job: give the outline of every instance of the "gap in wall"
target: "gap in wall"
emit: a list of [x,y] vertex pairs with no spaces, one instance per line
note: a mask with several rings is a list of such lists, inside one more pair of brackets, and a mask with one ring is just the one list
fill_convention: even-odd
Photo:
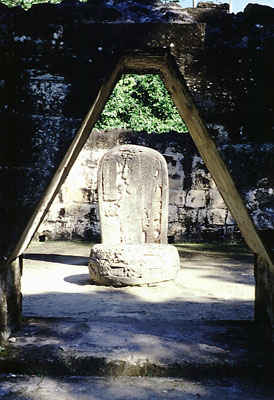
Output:
[[[46,301],[48,305],[45,311],[47,316],[70,315],[79,312],[87,315],[94,304],[94,296],[88,295],[90,289],[94,289],[90,284],[86,266],[92,242],[100,241],[96,186],[97,166],[100,158],[108,149],[122,141],[132,141],[136,144],[152,145],[164,154],[168,164],[170,187],[170,222],[169,237],[171,241],[182,241],[188,226],[188,239],[191,238],[190,229],[196,229],[196,242],[206,241],[211,242],[219,238],[227,219],[231,217],[211,177],[198,153],[194,154],[195,148],[185,126],[175,108],[170,97],[166,112],[175,117],[169,133],[167,126],[159,120],[164,117],[159,112],[165,95],[169,96],[161,82],[152,75],[146,75],[147,79],[142,82],[142,75],[137,75],[137,83],[147,90],[148,95],[141,97],[144,103],[143,112],[138,116],[135,112],[139,94],[136,90],[133,74],[122,76],[116,87],[87,142],[83,148],[43,222],[36,234],[33,243],[25,255],[25,273],[23,279],[24,313],[29,316],[39,315]],[[253,274],[250,262],[252,256],[243,248],[231,246],[230,253],[223,253],[219,247],[207,245],[208,259],[202,255],[205,249],[201,243],[179,243],[178,247],[182,260],[182,278],[176,292],[166,292],[165,299],[160,299],[155,288],[156,300],[148,299],[133,291],[124,306],[130,307],[131,298],[135,296],[136,303],[155,308],[155,301],[161,303],[175,302],[173,297],[183,293],[182,299],[177,301],[176,311],[186,300],[192,305],[183,312],[183,318],[232,319],[240,319],[251,319],[253,304]],[[204,217],[207,221],[211,218],[212,225],[219,227],[215,232],[211,231],[197,233]],[[151,89],[148,84],[149,79],[154,82],[159,90],[158,97],[158,108],[152,103],[153,97],[149,93],[155,94],[155,86]],[[114,112],[113,108],[117,103],[117,86],[119,95],[124,94],[127,100],[119,99],[121,105],[125,104]],[[125,300],[124,292],[116,291],[117,296],[115,302],[120,303],[121,297]],[[203,305],[192,299],[203,296]],[[99,302],[103,294],[96,293]],[[186,163],[188,172],[183,171]],[[125,123],[120,122],[124,115]],[[232,290],[233,300],[229,299]],[[232,226],[236,225],[231,218]],[[50,242],[51,238],[58,242]],[[211,211],[206,214],[206,208]],[[177,126],[179,133],[174,130]],[[131,86],[131,93],[127,92]],[[147,121],[149,115],[151,122]]]

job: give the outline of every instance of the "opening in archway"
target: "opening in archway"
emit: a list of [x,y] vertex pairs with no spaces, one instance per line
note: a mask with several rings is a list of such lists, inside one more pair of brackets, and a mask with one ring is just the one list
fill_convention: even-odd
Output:
[[[216,303],[218,288],[223,295],[223,300],[228,306],[228,313],[225,317],[223,313],[218,314],[219,318],[232,319],[232,314],[233,310],[242,310],[243,319],[250,319],[252,312],[252,301],[254,297],[252,286],[252,271],[250,267],[250,255],[246,254],[246,249],[238,249],[244,254],[240,254],[240,260],[236,257],[234,260],[233,265],[229,272],[227,267],[221,274],[223,278],[220,278],[220,271],[218,267],[226,262],[224,261],[225,255],[217,248],[213,248],[213,253],[210,254],[209,260],[201,259],[202,254],[197,248],[193,252],[193,247],[180,244],[178,245],[182,253],[181,254],[188,260],[184,263],[189,265],[189,273],[188,277],[189,281],[189,288],[183,287],[189,296],[191,291],[196,297],[198,286],[207,292],[207,296],[205,292],[201,295],[205,298],[204,305],[212,310],[208,312],[207,316],[214,315],[214,319],[219,319],[212,311],[213,305],[218,309],[219,300]],[[189,225],[189,229],[191,229],[190,225],[197,227],[197,225],[202,223],[202,214],[206,215],[206,193],[202,193],[202,188],[194,188],[190,185],[186,191],[184,187],[185,173],[180,177],[178,167],[183,165],[183,159],[189,157],[190,153],[189,149],[185,151],[185,155],[182,159],[183,151],[176,151],[174,143],[175,143],[174,137],[170,136],[165,138],[165,140],[159,140],[159,136],[154,136],[156,148],[160,144],[165,155],[169,165],[172,185],[171,193],[172,201],[170,208],[173,212],[173,217],[178,218],[179,213],[181,220],[175,220],[171,221],[172,232],[169,236],[172,238],[177,237],[181,234],[183,237],[182,227],[185,228],[185,221],[188,221]],[[59,253],[55,252],[51,246],[50,251],[53,255],[53,259],[57,263],[74,265],[78,263],[82,264],[86,262],[82,257],[79,261],[79,254],[76,256],[70,253],[77,251],[74,245],[69,253],[67,253],[68,247],[65,254],[60,254],[60,243],[55,246]],[[150,126],[152,131],[152,129],[158,127],[162,117],[161,112],[161,104],[160,100],[158,108],[152,103],[152,108],[155,112],[151,113],[151,108],[148,110],[147,104],[144,105],[144,112],[152,114],[154,118]],[[69,284],[82,286],[82,287],[87,285],[88,277],[83,274],[79,274],[78,278],[73,277],[73,275],[66,276],[65,282]],[[204,274],[204,279],[208,274],[210,277],[207,284],[198,283],[199,279],[196,278],[197,286],[195,291],[194,286],[195,279],[194,274],[195,269],[198,275],[199,275],[202,270],[196,267],[198,263],[202,264],[205,261]],[[232,302],[226,297],[229,292],[231,293],[231,285],[234,279],[237,281],[235,286],[239,285],[239,292],[241,292],[239,299],[235,293]],[[108,102],[105,109],[107,111],[106,115],[111,117],[116,125],[119,116],[119,112],[113,114],[113,105],[108,108]],[[176,117],[172,120],[180,124],[182,133],[186,131],[185,127],[177,111],[170,107],[170,113],[174,113]],[[224,224],[228,214],[227,208],[225,206],[223,202],[218,210],[223,210],[223,218],[219,218],[219,225]],[[66,206],[65,206],[58,209],[58,217],[62,225],[64,225],[66,210]],[[214,196],[218,192],[212,178],[207,177],[209,181],[211,179],[212,183],[207,189],[207,191],[211,190],[212,194],[214,188]],[[138,94],[135,90],[136,95],[131,97],[132,103],[127,105],[134,111],[136,106],[133,100],[138,100]],[[140,119],[144,121],[145,125],[139,125],[142,131],[147,125],[147,115],[139,114]],[[73,172],[73,167],[71,171],[73,175],[72,181],[77,181],[81,175],[78,170]],[[46,253],[40,257],[40,261],[49,263],[51,259],[47,253]],[[120,110],[120,117],[123,116],[130,121],[130,117],[127,110]],[[102,142],[107,141],[106,136],[99,132],[97,136],[97,139]],[[201,317],[200,309],[201,305],[199,302],[193,301],[197,307],[196,310]],[[43,229],[39,236],[44,237],[48,234],[49,229]],[[238,269],[238,268],[243,262],[243,258],[245,258],[247,264],[246,268]],[[39,256],[33,255],[26,256],[30,259],[33,258],[35,262],[39,261]],[[94,154],[94,138],[96,138],[96,133],[92,136],[92,141],[91,145],[93,154]],[[96,208],[93,203],[90,213],[96,216]],[[84,191],[84,195],[90,198],[94,198],[95,195]],[[201,175],[201,170],[206,171],[206,168],[199,165],[199,170],[198,175]],[[226,289],[220,284],[221,280],[224,283],[228,283],[228,288]],[[103,117],[99,120],[98,127],[105,122]],[[189,184],[189,179],[193,172],[188,171],[189,176],[185,183]],[[114,137],[119,142],[122,138],[122,134]],[[195,157],[192,154],[192,161],[196,156],[196,161],[199,156],[196,152]],[[175,231],[176,225],[180,227],[179,232]],[[62,202],[64,199],[64,193],[58,196],[62,198]],[[194,257],[190,260],[189,255],[194,253]],[[149,96],[145,99],[148,104],[150,101]],[[113,98],[114,104],[117,103],[117,99]],[[240,313],[237,314],[237,319],[240,319]],[[129,135],[126,135],[126,140],[129,140]],[[159,304],[159,298],[157,293],[156,297],[158,297],[157,302]],[[220,205],[221,200],[219,196],[218,201]],[[95,222],[99,225],[98,218]],[[199,163],[203,163],[201,157]],[[244,282],[244,276],[248,279]],[[249,307],[249,313],[247,313],[247,307]],[[68,237],[73,233],[69,232]],[[218,259],[217,263],[213,258]],[[125,75],[124,75],[123,79],[129,75]],[[172,137],[172,147],[170,142]],[[151,134],[149,139],[151,140],[152,134]],[[132,79],[132,75],[130,75],[130,79]],[[106,146],[104,146],[104,150],[106,150]],[[69,188],[66,192],[70,192]],[[190,220],[193,224],[189,224]],[[74,225],[69,223],[66,225]],[[227,269],[228,273],[224,272]],[[176,296],[179,294],[176,291]],[[160,115],[160,118],[156,119]],[[220,220],[223,222],[220,224]],[[175,217],[174,214],[178,215]],[[174,211],[176,207],[176,212]]]
[[100,225],[98,213],[98,205],[96,200],[97,172],[98,163],[102,155],[113,146],[124,143],[139,144],[158,150],[165,157],[168,164],[170,188],[169,217],[169,235],[170,241],[199,242],[220,242],[224,240],[228,242],[241,240],[241,235],[213,180],[188,133],[187,127],[178,112],[159,75],[160,74],[123,74],[114,89],[92,132],[52,205],[43,223],[39,228],[35,237],[40,241],[61,239],[100,240]]
[[[101,286],[92,285],[87,281],[87,274],[80,271],[75,279],[75,268],[83,268],[84,258],[78,259],[77,248],[73,245],[69,249],[67,245],[66,253],[60,255],[61,249],[52,248],[42,254],[33,252],[28,261],[43,263],[47,270],[32,286],[37,285],[48,276],[48,270],[53,258],[60,268],[57,268],[59,274],[65,265],[65,276],[51,278],[48,286],[51,289],[44,292],[40,289],[39,293],[32,293],[25,300],[29,300],[33,307],[32,316],[39,314],[46,297],[49,299],[45,316],[59,316],[55,314],[57,299],[59,301],[59,310],[63,319],[65,316],[72,318],[67,322],[57,324],[55,319],[48,323],[64,347],[72,345],[67,340],[77,337],[77,346],[83,346],[92,352],[92,349],[107,351],[110,357],[117,354],[117,349],[121,349],[132,357],[144,357],[153,364],[156,359],[164,360],[167,354],[169,359],[189,361],[189,355],[198,354],[204,356],[205,353],[223,361],[224,348],[230,351],[235,345],[241,355],[242,343],[247,341],[249,328],[251,328],[250,320],[239,324],[239,315],[235,315],[239,309],[246,316],[246,305],[250,311],[253,303],[240,299],[231,292],[231,276],[226,275],[226,258],[212,252],[210,260],[205,263],[200,252],[195,252],[194,265],[188,264],[188,278],[184,281],[183,277],[173,286],[121,288],[105,288]],[[160,73],[181,115],[184,119],[201,156],[212,175],[222,196],[237,222],[246,241],[252,250],[266,262],[269,262],[269,254],[257,234],[228,170],[223,162],[215,145],[207,132],[207,130],[189,94],[186,86],[173,58],[167,54],[156,55],[133,54],[121,58],[115,70],[106,79],[79,132],[59,169],[58,176],[56,176],[29,227],[32,227],[18,245],[18,249],[29,239],[41,221],[83,146],[121,74],[136,71],[144,73],[153,71]],[[213,268],[219,268],[218,275],[209,281],[214,282],[213,288],[206,285],[198,286],[203,291],[197,294],[196,284],[201,278],[199,269],[204,261],[205,278],[212,278]],[[61,292],[56,291],[56,281],[60,278],[66,284]],[[243,282],[245,271],[242,276],[236,275],[241,286],[241,293],[249,284]],[[194,262],[188,258],[188,252],[183,250],[183,262],[187,271],[187,263]],[[243,255],[237,260],[234,258],[234,267],[243,265]],[[216,301],[216,292],[222,292],[222,302]],[[225,305],[227,314],[224,315],[222,305]],[[229,343],[226,339],[228,330],[230,333]],[[32,270],[37,270],[37,264],[32,265]],[[85,257],[88,257],[89,247],[86,249]],[[214,315],[214,320],[204,322]],[[163,356],[157,358],[160,349]],[[250,254],[244,255],[249,257],[248,262],[250,267]],[[228,293],[232,298],[223,298]],[[231,323],[231,319],[236,319],[237,323]],[[220,265],[224,266],[220,275]],[[219,321],[216,322],[216,315],[219,315]],[[222,284],[228,284],[228,290]],[[189,287],[185,287],[188,279]]]

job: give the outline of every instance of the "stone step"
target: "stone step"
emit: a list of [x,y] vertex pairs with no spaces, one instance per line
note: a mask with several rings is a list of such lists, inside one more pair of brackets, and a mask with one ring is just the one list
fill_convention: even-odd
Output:
[[218,400],[222,399],[237,400],[273,400],[273,386],[260,381],[243,378],[207,379],[197,380],[178,378],[122,377],[117,378],[72,376],[60,377],[30,376],[10,374],[8,375],[0,375],[0,398],[4,400],[32,400],[36,399],[43,400],[111,400],[192,400],[196,400],[200,398],[203,400]]
[[89,320],[81,320],[50,318],[26,318],[21,329],[7,347],[0,352],[0,367],[1,373],[28,374],[40,374],[52,376],[75,375],[96,376],[133,376],[176,377],[235,376],[253,373],[263,375],[273,362],[273,348],[267,348],[260,333],[252,321],[207,321],[139,319],[126,317],[103,319],[94,317]]

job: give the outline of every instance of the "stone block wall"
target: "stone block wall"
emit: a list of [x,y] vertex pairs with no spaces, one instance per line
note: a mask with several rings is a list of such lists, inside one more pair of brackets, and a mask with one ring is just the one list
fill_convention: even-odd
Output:
[[[34,237],[38,240],[57,239],[69,240],[74,239],[100,241],[100,226],[97,197],[97,173],[99,161],[103,154],[115,145],[127,143],[143,145],[160,151],[167,160],[169,175],[169,225],[168,234],[171,240],[196,241],[241,241],[241,235],[215,184],[191,140],[188,134],[168,133],[162,135],[119,130],[105,132],[93,132],[80,154],[41,226]],[[252,178],[248,181],[240,182],[239,187],[255,223],[259,230],[274,229],[274,199],[272,185],[265,173],[268,168],[274,168],[274,160],[272,156],[274,149],[274,145],[260,145],[255,148],[251,145],[239,145],[233,144],[227,145],[223,143],[219,145],[228,160],[234,160],[232,169],[235,176],[240,176],[238,170],[246,163],[250,162],[249,173]]]
[[[2,190],[0,196],[0,332],[8,332],[20,319],[20,270],[17,259],[24,250],[26,234],[37,212],[47,202],[44,196],[71,144],[87,113],[94,101],[102,84],[115,66],[121,55],[129,51],[169,51],[182,75],[188,91],[211,135],[216,141],[225,136],[229,142],[221,147],[222,155],[227,161],[235,182],[244,196],[248,196],[250,211],[256,223],[270,227],[274,182],[273,165],[274,99],[273,59],[274,45],[274,14],[272,8],[249,4],[244,13],[235,15],[218,8],[183,9],[178,5],[166,6],[156,0],[112,1],[106,0],[82,2],[67,0],[58,5],[44,4],[35,5],[28,13],[19,7],[9,8],[0,4],[0,183]],[[167,152],[168,145],[159,143],[159,151],[170,157],[171,213],[173,227],[181,221],[186,228],[190,220],[196,229],[196,221],[203,218],[215,226],[224,221],[228,232],[230,217],[221,206],[214,206],[205,211],[204,204],[212,204],[214,188],[198,156],[184,157],[184,175],[179,175],[180,157],[175,154],[184,154],[182,150]],[[94,230],[88,233],[89,238],[98,231],[98,221],[91,188],[95,186],[95,180],[87,186],[83,181],[79,183],[81,194],[73,206],[93,222]],[[263,167],[253,168],[260,146],[267,142]],[[267,285],[261,286],[269,305],[274,281],[269,274]],[[68,209],[58,206],[56,212],[60,232]],[[79,227],[75,235],[84,235],[86,217],[76,223]],[[84,159],[96,164],[98,159],[81,155]],[[70,190],[63,194],[65,200],[71,196]],[[183,184],[182,192],[177,192],[178,185]],[[73,225],[75,221],[72,216],[68,224]],[[190,230],[183,232],[185,238]],[[267,272],[271,263],[268,259]],[[83,178],[78,175],[76,181]],[[195,168],[192,175],[192,164]]]
[[[0,71],[0,119],[1,125],[0,168],[0,185],[5,188],[0,198],[0,218],[2,226],[0,233],[0,255],[4,261],[14,253],[28,223],[51,181],[97,94],[99,88],[115,65],[121,54],[131,50],[154,51],[168,49],[175,58],[190,93],[212,137],[218,140],[227,136],[228,144],[239,143],[271,141],[273,137],[274,116],[273,107],[273,35],[274,19],[272,14],[266,18],[265,7],[251,6],[238,15],[228,14],[225,10],[216,8],[183,9],[178,5],[163,6],[154,0],[127,2],[118,0],[113,2],[103,1],[80,3],[76,1],[65,1],[59,5],[42,4],[34,6],[27,12],[19,8],[0,7]],[[249,173],[249,168],[238,168],[235,181],[245,182]],[[219,211],[209,216],[210,221],[225,220],[224,211]],[[189,220],[180,208],[180,213],[171,208],[170,216],[179,214],[187,226]],[[268,168],[264,176],[273,187],[273,172]],[[191,221],[197,219],[196,208],[190,208]],[[187,196],[187,204],[190,204],[193,193]],[[198,207],[201,220],[203,207]],[[195,184],[192,190],[199,190],[199,185]],[[60,216],[59,227],[63,223]]]

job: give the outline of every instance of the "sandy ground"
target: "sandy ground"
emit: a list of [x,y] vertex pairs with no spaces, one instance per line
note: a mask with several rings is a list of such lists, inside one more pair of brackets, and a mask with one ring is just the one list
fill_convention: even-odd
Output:
[[[272,400],[274,396],[272,380],[265,382],[264,372],[272,369],[263,366],[265,352],[261,353],[252,352],[250,338],[257,344],[257,335],[253,333],[253,307],[254,297],[253,256],[245,252],[201,251],[198,246],[178,245],[181,257],[181,270],[176,280],[154,287],[131,287],[119,288],[96,286],[90,282],[87,267],[90,245],[76,242],[55,242],[37,243],[33,242],[25,254],[22,285],[23,299],[23,313],[26,318],[21,330],[16,335],[8,353],[8,359],[0,359],[0,398],[4,400],[41,400],[45,399],[72,400],[155,400],[194,400],[200,398],[204,400]],[[159,372],[164,371],[170,378],[160,377]],[[191,379],[191,371],[195,372],[195,378]]]
[[253,267],[253,255],[213,251],[206,252],[186,246],[178,246],[181,256],[181,269],[175,281],[161,284],[155,287],[133,287],[117,288],[94,285],[90,283],[87,266],[90,244],[78,242],[33,242],[26,252],[25,257],[22,283],[23,303],[23,314],[29,316],[52,317],[72,317],[76,319],[90,315],[98,315],[105,317],[123,315],[138,318],[164,316],[168,319],[180,318],[181,319],[230,320],[253,319],[254,288]]

